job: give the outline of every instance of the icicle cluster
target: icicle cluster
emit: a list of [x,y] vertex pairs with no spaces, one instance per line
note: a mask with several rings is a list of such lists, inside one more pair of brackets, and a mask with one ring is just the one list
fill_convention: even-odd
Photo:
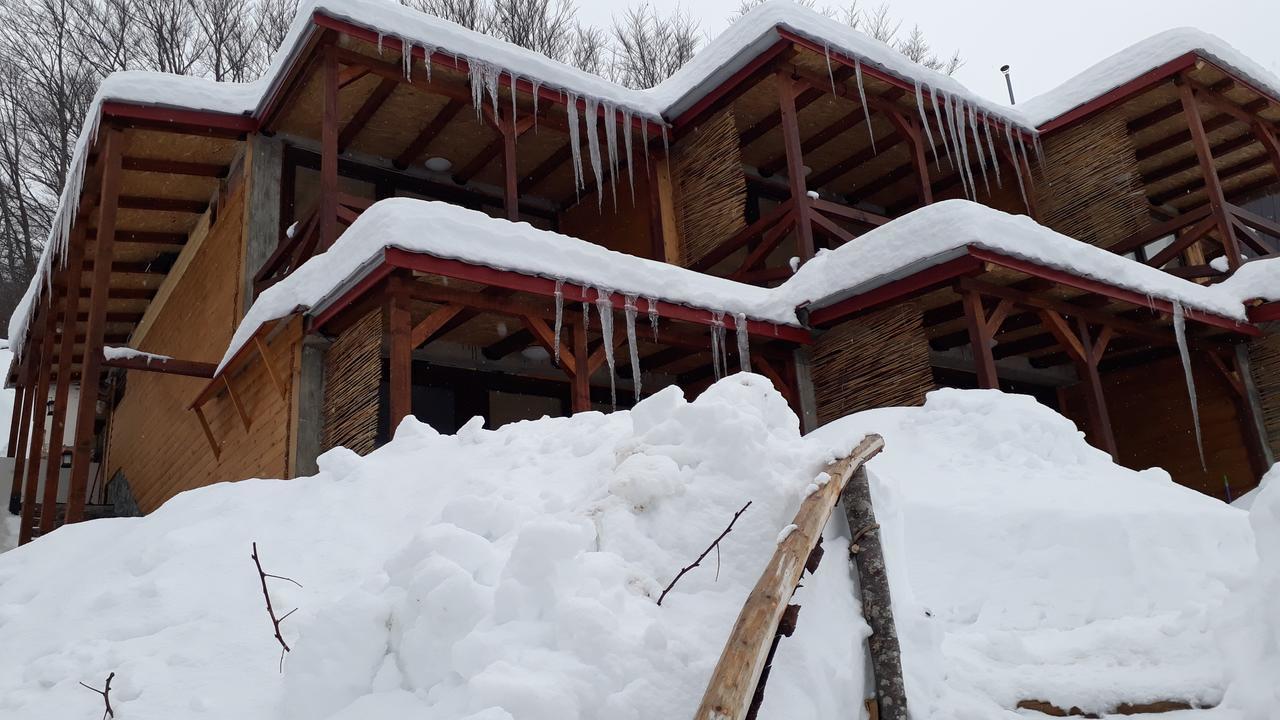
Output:
[[724,312],[717,311],[712,313],[711,332],[711,349],[714,379],[718,381],[727,374],[727,358],[725,346],[725,335]]
[[468,63],[469,77],[473,106],[479,118],[485,93],[487,93],[491,101],[494,114],[498,113],[498,84],[502,69],[487,62],[469,58]]
[[596,288],[597,297],[595,301],[601,324],[602,341],[609,375],[612,407],[616,409],[617,402],[616,397],[616,383],[615,360],[613,336],[613,308],[610,298],[611,292],[602,288]]

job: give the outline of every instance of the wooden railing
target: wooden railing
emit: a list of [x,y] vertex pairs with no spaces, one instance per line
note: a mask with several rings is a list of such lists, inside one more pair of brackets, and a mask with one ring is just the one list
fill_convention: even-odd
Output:
[[[1233,271],[1244,261],[1265,257],[1280,255],[1280,224],[1236,205],[1225,202],[1219,214],[1209,204],[1148,227],[1108,248],[1119,254],[1138,252],[1160,239],[1173,235],[1174,239],[1169,245],[1142,259],[1144,263],[1184,278],[1221,278]],[[1201,242],[1214,242],[1222,247],[1228,265],[1225,271],[1203,260],[1205,256]],[[1168,263],[1182,256],[1188,260],[1183,266],[1165,268]],[[1216,230],[1219,237],[1209,235]]]
[[[263,264],[254,277],[255,296],[289,275],[314,255],[327,250],[320,242],[319,212],[318,208],[293,225],[280,240],[274,252]],[[371,205],[374,201],[339,192],[337,207],[338,220],[341,225],[349,227],[361,213]]]

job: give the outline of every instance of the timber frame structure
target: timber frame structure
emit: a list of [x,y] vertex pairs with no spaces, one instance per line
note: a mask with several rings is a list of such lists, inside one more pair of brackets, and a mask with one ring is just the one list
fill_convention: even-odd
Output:
[[[89,119],[82,185],[63,206],[68,234],[50,244],[48,268],[33,282],[8,382],[17,389],[8,448],[15,465],[10,507],[21,511],[24,543],[123,494],[143,513],[188,487],[247,477],[291,477],[314,471],[317,454],[335,443],[370,451],[411,414],[449,429],[476,413],[491,421],[626,406],[645,389],[675,385],[696,393],[726,371],[712,349],[738,318],[664,297],[601,293],[587,278],[566,281],[399,247],[396,239],[319,305],[273,319],[219,363],[254,301],[327,251],[379,201],[397,197],[445,202],[661,264],[752,286],[777,287],[821,250],[842,248],[924,206],[964,196],[1203,284],[1280,250],[1280,223],[1244,206],[1276,187],[1280,101],[1227,70],[1191,54],[1034,130],[936,91],[922,94],[915,78],[781,24],[665,114],[623,113],[513,73],[484,76],[482,60],[416,44],[319,7],[295,23],[294,44],[256,109],[234,113],[107,96]],[[956,255],[803,305],[796,324],[749,318],[742,329],[752,347],[735,365],[768,376],[808,427],[868,406],[918,402],[939,384],[1042,391],[1036,395],[1087,427],[1091,442],[1123,462],[1146,462],[1148,448],[1109,410],[1120,373],[1175,356],[1171,305],[1123,286],[969,245]],[[1220,427],[1221,462],[1212,466],[1251,487],[1280,446],[1280,389],[1261,381],[1252,365],[1280,355],[1265,330],[1280,317],[1276,304],[1255,304],[1247,322],[1187,308],[1192,350],[1237,418]],[[1107,122],[1131,148],[1120,167],[1079,206],[1061,184],[1072,176],[1076,138]],[[665,327],[616,362],[618,379],[604,366],[627,339],[566,310],[580,305],[622,314],[657,312]],[[612,152],[627,137],[615,163],[584,168],[575,147],[588,132]],[[1217,494],[1204,472],[1176,469],[1178,481]],[[1152,392],[1180,398],[1180,371]],[[943,117],[968,119],[971,135],[955,134]],[[1100,227],[1085,221],[1097,207],[1115,208]]]

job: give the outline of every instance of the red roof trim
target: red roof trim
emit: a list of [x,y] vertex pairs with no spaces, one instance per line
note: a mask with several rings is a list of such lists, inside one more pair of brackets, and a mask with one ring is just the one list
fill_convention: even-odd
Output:
[[1194,66],[1200,57],[1194,52],[1188,52],[1128,82],[1114,88],[1040,125],[1038,130],[1044,134],[1069,127],[1102,110],[1149,89],[1175,75]]
[[[974,246],[969,246],[968,251],[971,256],[987,262],[1076,289],[1101,295],[1117,300],[1169,314],[1173,312],[1172,304],[1168,301],[1054,268],[1050,268],[1036,263]],[[1219,315],[1185,307],[1185,316],[1194,321],[1250,336],[1258,336],[1262,332],[1252,325]]]
[[102,117],[126,120],[139,120],[205,127],[248,133],[257,130],[257,120],[249,115],[224,113],[220,112],[169,107],[123,101],[114,100],[103,102],[101,106]]
[[816,328],[826,328],[876,308],[922,295],[944,286],[959,277],[976,275],[983,271],[983,262],[967,254],[933,266],[868,291],[813,310],[808,315],[808,324]]
[[1255,323],[1280,321],[1280,301],[1274,301],[1249,308],[1248,313],[1250,321]]
[[759,71],[783,52],[792,44],[784,37],[753,59],[718,86],[705,94],[687,110],[670,122],[678,134],[686,126],[696,121],[717,104],[733,89]]

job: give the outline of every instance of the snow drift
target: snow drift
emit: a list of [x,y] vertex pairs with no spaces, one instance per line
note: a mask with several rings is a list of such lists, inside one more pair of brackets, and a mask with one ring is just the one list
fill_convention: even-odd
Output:
[[[1256,702],[1266,688],[1250,670],[1266,649],[1254,646],[1247,662],[1227,650],[1228,631],[1270,637],[1257,605],[1227,606],[1232,592],[1249,593],[1257,566],[1248,514],[1175,485],[1160,471],[1132,472],[1113,465],[1066,420],[1029,399],[987,391],[938,391],[924,407],[863,412],[802,439],[796,418],[766,380],[738,373],[687,403],[673,387],[647,398],[632,411],[523,422],[486,432],[475,421],[449,437],[408,419],[390,444],[362,459],[340,448],[324,455],[319,475],[287,482],[254,480],[185,492],[146,518],[97,521],[66,527],[0,559],[0,718],[95,717],[102,699],[77,683],[99,686],[114,671],[113,702],[120,718],[230,717],[255,719],[420,717],[465,719],[690,718],[738,611],[816,472],[872,429],[885,435],[888,449],[869,466],[889,562],[910,701],[916,718],[1013,718],[1022,698],[1101,708],[1121,700],[1185,698],[1203,704]],[[847,529],[836,519],[827,530],[825,561],[796,594],[802,608],[797,633],[782,643],[768,685],[762,718],[857,718],[864,691],[864,625],[847,563]],[[277,672],[278,653],[249,551],[256,540],[266,570],[300,582],[269,581],[277,611],[300,608],[283,623],[292,651]],[[660,608],[654,600],[677,571],[700,553],[748,499],[753,503],[708,562],[682,579]]]

